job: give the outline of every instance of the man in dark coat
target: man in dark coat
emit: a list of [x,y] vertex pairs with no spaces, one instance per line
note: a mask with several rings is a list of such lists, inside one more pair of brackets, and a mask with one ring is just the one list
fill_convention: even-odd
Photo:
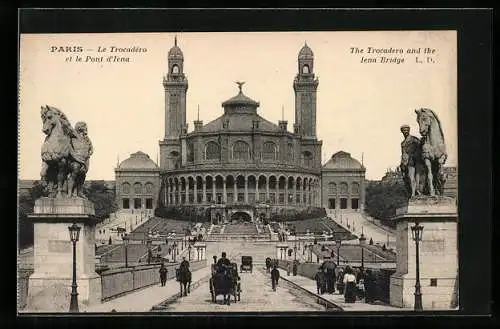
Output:
[[276,291],[276,287],[278,284],[278,283],[280,276],[279,270],[278,270],[276,265],[274,265],[272,271],[271,269],[271,273],[272,287],[273,291]]
[[317,293],[320,294],[324,294],[326,289],[326,280],[324,270],[320,267],[315,275],[314,279],[315,279],[317,286]]
[[163,263],[162,263],[159,271],[160,275],[161,286],[165,286],[167,278],[168,270]]
[[180,268],[188,268],[189,270],[189,262],[185,259],[187,258],[183,257],[183,261],[180,264]]
[[223,265],[228,266],[230,266],[231,263],[230,263],[229,259],[226,258],[226,252],[222,252],[221,257],[217,262],[218,267],[219,266]]

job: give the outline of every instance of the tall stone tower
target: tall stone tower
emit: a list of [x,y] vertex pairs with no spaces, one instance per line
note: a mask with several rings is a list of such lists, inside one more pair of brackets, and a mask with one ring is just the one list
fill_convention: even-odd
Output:
[[298,72],[294,80],[293,86],[295,93],[295,132],[300,134],[302,138],[311,139],[316,139],[316,93],[319,82],[314,73],[314,54],[307,44],[306,42],[298,54]]
[[165,132],[164,139],[159,142],[160,150],[160,168],[164,170],[173,169],[177,167],[180,163],[181,146],[179,136],[187,132],[186,117],[186,97],[188,86],[188,82],[183,70],[184,56],[177,44],[177,37],[175,37],[174,46],[168,51],[168,71],[166,75],[163,79],[163,83],[165,95]]

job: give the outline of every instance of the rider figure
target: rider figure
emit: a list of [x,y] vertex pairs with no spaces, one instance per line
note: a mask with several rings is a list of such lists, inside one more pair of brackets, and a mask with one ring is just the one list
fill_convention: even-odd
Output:
[[183,259],[181,263],[180,264],[180,268],[184,268],[184,267],[188,269],[189,269],[189,263],[186,259],[186,257],[183,257]]
[[72,186],[68,186],[68,193],[70,196],[75,194],[81,197],[82,195],[82,188],[89,165],[89,159],[93,152],[93,146],[87,134],[87,124],[84,122],[76,122],[72,142],[73,147],[71,150],[71,156],[75,161],[71,163],[71,179],[67,182]]

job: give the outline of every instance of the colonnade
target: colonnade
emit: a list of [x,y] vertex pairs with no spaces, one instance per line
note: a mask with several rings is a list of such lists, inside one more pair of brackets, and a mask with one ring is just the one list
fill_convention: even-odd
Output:
[[295,176],[252,174],[245,175],[241,174],[217,174],[215,175],[176,175],[163,178],[162,195],[164,205],[189,205],[214,203],[219,204],[230,204],[237,203],[252,204],[257,202],[301,207],[312,206],[321,207],[320,181],[318,177],[313,175],[307,175]]

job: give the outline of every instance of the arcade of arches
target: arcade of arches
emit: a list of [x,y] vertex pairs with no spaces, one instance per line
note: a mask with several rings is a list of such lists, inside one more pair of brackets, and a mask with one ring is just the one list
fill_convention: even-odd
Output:
[[289,206],[303,208],[310,206],[321,207],[320,196],[320,179],[314,175],[289,176],[272,174],[268,175],[260,174],[216,174],[214,175],[179,175],[166,177],[163,182],[163,186],[161,194],[163,204],[168,205],[222,204],[245,204],[266,203],[273,205]]

